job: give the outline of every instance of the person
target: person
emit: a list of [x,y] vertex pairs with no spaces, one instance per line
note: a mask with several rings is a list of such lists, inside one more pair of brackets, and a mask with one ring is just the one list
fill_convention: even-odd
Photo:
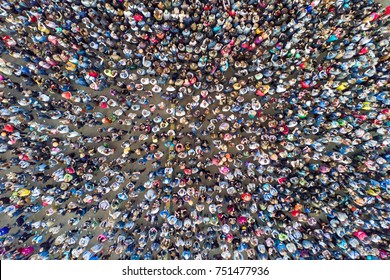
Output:
[[[390,118],[388,85],[389,77],[388,26],[390,10],[371,0],[349,1],[240,1],[138,0],[26,1],[20,2],[8,0],[0,4],[1,37],[0,56],[0,167],[0,253],[1,259],[357,259],[389,259],[389,161],[388,151]],[[110,250],[103,252],[104,242]]]

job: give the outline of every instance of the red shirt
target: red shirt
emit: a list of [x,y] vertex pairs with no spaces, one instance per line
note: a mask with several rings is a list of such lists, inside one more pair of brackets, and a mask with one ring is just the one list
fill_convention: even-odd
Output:
[[157,42],[159,41],[155,38],[151,38],[150,41],[155,44],[159,43]]
[[368,53],[369,49],[368,51],[368,48],[365,47],[359,51],[359,54],[363,55],[367,53]]
[[88,76],[91,76],[95,78],[97,78],[99,74],[98,73],[94,71],[90,71],[88,74],[90,75]]
[[284,129],[280,132],[282,132],[282,134],[287,135],[289,132],[289,130],[287,126],[285,125],[284,124],[282,128]]
[[138,22],[142,20],[143,18],[143,16],[139,14],[137,14],[133,16],[134,20]]
[[301,83],[302,88],[305,88],[306,89],[310,87],[310,85],[303,81]]
[[231,10],[227,13],[232,17],[234,17],[236,14],[237,13],[233,10]]

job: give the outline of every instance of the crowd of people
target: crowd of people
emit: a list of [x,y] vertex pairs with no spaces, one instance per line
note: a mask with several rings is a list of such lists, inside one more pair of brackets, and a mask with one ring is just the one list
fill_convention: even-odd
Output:
[[0,4],[0,253],[1,259],[307,259],[389,259],[390,161],[389,38],[390,8],[370,0],[147,0],[2,0]]

